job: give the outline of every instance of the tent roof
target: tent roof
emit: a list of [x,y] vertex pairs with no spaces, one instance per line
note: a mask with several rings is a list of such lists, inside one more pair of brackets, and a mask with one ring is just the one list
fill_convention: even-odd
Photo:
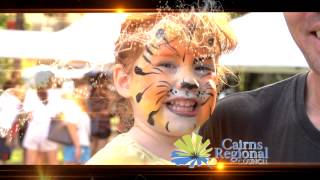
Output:
[[286,22],[282,13],[258,13],[249,13],[241,17],[235,19],[231,21],[231,25],[235,33],[238,40],[238,46],[232,53],[221,56],[221,63],[225,65],[230,66],[236,69],[257,72],[284,72],[293,73],[306,70],[308,66],[303,55],[292,38],[290,33],[287,28]]
[[113,53],[114,49],[114,43],[120,31],[122,20],[123,22],[125,15],[123,14],[109,13],[89,13],[79,20],[75,22],[68,27],[60,31],[56,32],[30,31],[8,30],[0,30],[0,38],[2,43],[0,45],[0,57],[26,58],[45,59],[55,59],[64,61],[75,60],[85,60],[91,63],[109,63],[114,61],[114,57]]
[[[114,43],[119,34],[122,21],[124,20],[125,14],[105,13],[90,13],[61,31],[55,32],[22,31],[12,30],[0,30],[0,37],[1,41],[0,46],[0,57],[26,58],[45,59],[54,59],[63,61],[78,60],[84,60],[94,64],[102,64],[109,63],[114,61]],[[230,22],[238,39],[238,47],[230,54],[221,56],[222,64],[235,68],[255,72],[295,72],[305,70],[308,66],[301,52],[294,42],[288,30],[282,13],[249,13]]]

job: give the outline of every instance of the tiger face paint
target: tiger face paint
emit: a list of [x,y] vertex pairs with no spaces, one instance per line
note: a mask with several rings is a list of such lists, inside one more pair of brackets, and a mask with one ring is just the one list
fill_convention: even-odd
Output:
[[[186,42],[182,42],[175,38],[164,40],[160,43],[151,43],[146,45],[145,50],[135,63],[130,86],[130,92],[133,108],[135,121],[138,121],[159,132],[174,136],[180,136],[190,133],[206,121],[214,110],[217,95],[216,86],[217,79],[216,76],[214,58],[209,52],[195,45]],[[164,32],[159,31],[157,35],[160,36]],[[212,39],[207,43],[213,43]]]
[[[236,43],[231,30],[228,26],[228,22],[224,15],[217,13],[200,13],[180,13],[134,14],[128,17],[126,21],[122,24],[120,36],[116,44],[115,52],[116,62],[114,77],[117,90],[123,97],[129,98],[132,105],[135,122],[134,126],[143,130],[151,132],[148,128],[173,136],[178,137],[191,132],[207,120],[214,109],[217,95],[216,84],[224,73],[222,68],[214,66],[221,54],[228,52],[234,48]],[[217,75],[217,68],[219,71],[219,78]]]

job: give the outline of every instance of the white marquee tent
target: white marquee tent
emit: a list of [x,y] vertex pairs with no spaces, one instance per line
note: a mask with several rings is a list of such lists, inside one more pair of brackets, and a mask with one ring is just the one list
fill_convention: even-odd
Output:
[[26,58],[45,59],[54,59],[63,61],[74,60],[84,60],[93,63],[108,63],[114,61],[113,51],[114,47],[114,43],[120,31],[120,25],[125,16],[124,14],[106,13],[94,13],[90,14],[87,14],[82,18],[61,31],[55,32],[31,31],[7,30],[0,30],[0,57]]
[[49,69],[54,72],[58,77],[73,78],[81,77],[85,73],[93,69],[103,68],[103,65],[114,62],[114,43],[119,35],[121,24],[125,18],[125,14],[105,13],[89,13],[63,30],[55,32],[35,31],[7,30],[0,30],[0,57],[18,58],[43,59],[52,59],[62,63],[66,63],[75,60],[86,62],[91,65],[80,69],[79,68],[71,69],[63,69],[52,66],[50,68],[42,66],[29,68],[22,73],[25,78],[30,77],[38,71],[44,69]]
[[[68,27],[60,31],[56,32],[14,31],[16,30],[0,30],[0,57],[28,58],[45,59],[54,59],[63,61],[76,60],[84,60],[94,64],[108,63],[114,61],[114,56],[113,52],[114,46],[114,42],[118,37],[120,30],[120,23],[124,20],[125,14],[100,13],[87,14],[81,19],[75,22]],[[221,58],[221,62],[226,65],[232,67],[236,70],[242,70],[254,72],[294,72],[303,71],[308,67],[302,54],[292,39],[287,27],[282,13],[249,13],[230,22],[235,32],[238,39],[238,46],[235,51]]]
[[249,13],[241,17],[235,19],[231,21],[231,25],[238,39],[238,47],[232,53],[225,55],[221,58],[221,62],[225,65],[233,67],[235,70],[255,72],[281,72],[294,73],[306,70],[308,66],[300,50],[296,45],[292,38],[290,33],[287,28],[283,13],[278,12],[274,13],[260,13]]

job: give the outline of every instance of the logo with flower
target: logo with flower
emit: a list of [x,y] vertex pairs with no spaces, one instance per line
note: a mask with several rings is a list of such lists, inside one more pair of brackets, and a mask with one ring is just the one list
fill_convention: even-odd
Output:
[[193,133],[191,137],[191,135],[186,135],[184,136],[180,139],[175,142],[175,145],[177,149],[171,153],[171,162],[172,162],[179,166],[183,165],[188,166],[190,167],[188,168],[193,168],[196,166],[200,166],[212,164],[209,162],[216,162],[216,158],[210,158],[210,153],[212,150],[212,148],[207,148],[210,144],[210,140],[208,138],[203,144],[202,141],[202,137],[199,135]]

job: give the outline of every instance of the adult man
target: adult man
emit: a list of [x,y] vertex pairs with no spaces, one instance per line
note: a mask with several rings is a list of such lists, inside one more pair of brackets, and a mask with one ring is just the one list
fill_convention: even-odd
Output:
[[285,18],[290,32],[293,38],[303,53],[310,67],[310,71],[307,73],[299,74],[286,80],[252,91],[239,93],[226,97],[219,102],[211,120],[206,123],[200,130],[200,134],[206,139],[209,138],[214,148],[211,154],[219,159],[234,162],[249,162],[245,159],[264,160],[255,162],[320,162],[320,12],[314,13],[284,13]]

